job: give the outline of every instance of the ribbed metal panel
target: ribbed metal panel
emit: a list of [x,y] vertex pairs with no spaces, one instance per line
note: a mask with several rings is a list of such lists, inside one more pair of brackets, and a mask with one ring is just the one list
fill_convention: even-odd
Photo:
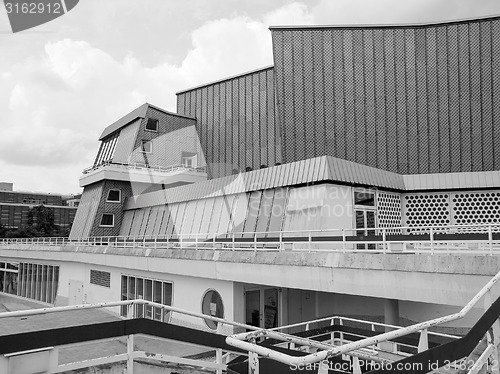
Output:
[[222,196],[218,196],[214,198],[213,214],[212,212],[211,219],[207,232],[212,234],[216,234],[218,230],[219,226],[220,218],[221,220],[222,211],[224,208],[224,203],[223,198]]
[[245,220],[247,215],[248,205],[248,198],[246,193],[241,193],[234,195],[234,200],[231,215],[231,219],[230,228],[232,232],[241,232],[243,229]]
[[122,223],[120,227],[120,231],[119,235],[122,236],[128,236],[130,235],[130,231],[132,224],[134,216],[135,210],[129,210],[131,211],[124,212]]
[[160,205],[200,199],[210,196],[218,196],[229,195],[258,190],[324,181],[339,182],[354,184],[362,184],[377,187],[385,187],[398,190],[405,190],[401,175],[374,168],[348,161],[327,156],[316,158],[253,171],[248,173],[225,177],[189,185],[153,192],[128,199],[125,206],[125,210],[135,209],[148,206]]
[[204,210],[204,214],[200,227],[200,233],[208,233],[209,231],[209,227],[212,220],[212,217],[214,217],[214,208],[215,198],[208,198],[210,199],[206,199]]
[[493,18],[433,25],[372,27],[272,28],[276,81],[276,91],[283,144],[284,162],[292,162],[307,158],[311,155],[326,154],[400,174],[490,170],[500,168],[500,148],[493,146],[500,137],[500,132],[494,124],[500,117],[499,81],[500,67],[500,19]]
[[138,236],[140,231],[141,224],[144,217],[145,212],[144,208],[136,211],[134,216],[132,225],[130,231],[130,235],[133,236]]
[[243,231],[248,232],[252,232],[256,231],[257,219],[259,214],[262,195],[262,191],[254,191],[249,194],[249,205],[248,212]]
[[191,233],[192,228],[196,213],[196,208],[198,201],[199,200],[192,200],[194,201],[190,201],[186,202],[184,215],[182,219],[182,224],[181,228],[183,230],[179,232],[182,234],[187,234]]
[[[496,36],[500,35],[500,21],[496,21],[491,23],[492,33],[491,39],[492,51],[492,83],[493,115],[493,144],[500,144],[500,126],[497,125],[500,123],[500,38]],[[494,170],[500,170],[500,155],[497,148],[493,148],[493,152]]]
[[137,134],[141,120],[139,119],[126,126],[121,129],[119,137],[116,144],[114,154],[112,158],[112,162],[127,163],[129,160],[129,156],[132,152],[136,140]]
[[102,192],[104,184],[102,183],[95,184],[85,187],[73,223],[70,235],[70,239],[74,239],[89,238],[97,212],[99,203],[101,199]]
[[151,214],[152,207],[149,207],[144,209],[144,214],[138,234],[139,236],[143,236],[146,235],[146,230],[149,224],[149,222]]

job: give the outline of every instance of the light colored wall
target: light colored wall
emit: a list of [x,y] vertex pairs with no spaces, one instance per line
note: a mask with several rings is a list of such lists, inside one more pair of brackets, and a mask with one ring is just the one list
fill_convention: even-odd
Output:
[[[234,307],[236,297],[241,305],[242,295],[232,287],[234,282],[170,274],[154,271],[137,270],[82,263],[66,262],[50,263],[60,266],[59,286],[57,300],[57,306],[68,305],[69,289],[69,281],[82,281],[84,285],[83,292],[84,303],[97,303],[121,300],[121,275],[127,275],[164,281],[173,282],[173,306],[190,311],[201,313],[202,297],[207,290],[214,289],[221,295],[224,307],[224,317],[230,320],[242,320],[241,306]],[[90,269],[110,272],[110,288],[90,284]],[[201,328],[207,328],[201,319],[178,314],[173,314],[172,319],[173,323]],[[114,313],[119,314],[120,308],[111,308]],[[238,289],[242,289],[242,285]]]

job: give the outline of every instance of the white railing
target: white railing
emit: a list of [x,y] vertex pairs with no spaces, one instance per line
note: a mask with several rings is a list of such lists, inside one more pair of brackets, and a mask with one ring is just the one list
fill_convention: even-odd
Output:
[[289,250],[394,253],[469,254],[496,255],[500,254],[500,224],[489,225],[463,225],[375,228],[280,231],[216,233],[179,234],[171,235],[116,236],[94,237],[76,240],[70,240],[66,238],[42,238],[0,239],[0,245],[18,244],[51,245],[108,245],[117,247],[178,248],[200,250],[204,249],[217,250],[261,250],[284,251]]
[[[252,357],[258,357],[257,355],[269,358],[291,366],[297,366],[321,362],[331,357],[333,357],[393,340],[411,334],[420,333],[419,348],[419,352],[428,349],[428,329],[437,326],[452,322],[465,317],[476,304],[485,296],[485,306],[489,306],[493,303],[491,291],[492,287],[497,283],[500,278],[500,271],[480,290],[460,312],[391,331],[357,341],[334,347],[313,342],[308,339],[298,337],[271,329],[264,329],[257,331],[242,333],[233,335],[226,338],[228,344],[249,352],[249,364],[257,362],[256,372],[258,373],[258,360],[252,360]],[[270,348],[257,345],[256,341],[261,338],[269,338],[284,342],[300,345],[308,345],[322,350],[321,351],[300,357],[291,356],[274,350]],[[495,338],[494,346],[497,347],[500,342],[498,335],[500,331],[499,326],[494,326],[493,330]],[[295,325],[281,327],[280,330],[295,326]],[[494,359],[498,360],[498,353]],[[498,325],[498,321],[494,323]]]
[[171,172],[180,170],[187,171],[200,172],[205,173],[205,168],[202,167],[198,168],[189,167],[185,165],[179,164],[175,164],[167,166],[161,166],[151,165],[144,163],[122,163],[116,162],[106,161],[97,165],[89,167],[83,170],[82,174],[87,174],[99,169],[109,166],[126,169],[132,169],[153,171],[162,172]]
[[[134,335],[127,335],[127,353],[115,355],[110,357],[94,358],[78,362],[62,364],[57,364],[57,359],[52,360],[53,366],[47,371],[50,373],[60,373],[72,370],[76,370],[93,366],[98,365],[127,361],[127,374],[133,374],[133,363],[135,358],[146,358],[169,363],[194,366],[211,369],[220,374],[227,369],[227,360],[233,352],[229,351],[223,352],[222,349],[216,349],[215,356],[215,362],[204,359],[199,360],[156,353],[140,351],[135,351],[134,346]],[[5,318],[13,317],[17,318],[36,315],[50,314],[59,312],[118,307],[127,307],[127,318],[134,318],[135,306],[140,305],[148,306],[165,310],[171,314],[176,313],[186,316],[195,317],[204,320],[209,320],[217,323],[217,329],[211,332],[220,334],[224,332],[225,326],[242,330],[257,330],[260,328],[228,320],[157,303],[150,301],[140,299],[124,301],[78,305],[8,312],[0,313],[0,319]],[[55,350],[59,347],[48,347],[42,349]],[[19,354],[30,354],[34,351],[19,352]],[[214,347],[207,347],[207,351],[212,351]],[[0,356],[0,373],[2,368],[2,361]],[[5,356],[11,356],[16,354],[10,354]]]
[[[344,326],[351,325],[356,327],[360,326],[361,329],[371,331],[375,333],[378,330],[384,330],[384,331],[401,329],[401,326],[387,324],[375,322],[340,316],[334,316],[303,322],[268,329],[269,331],[282,332],[286,333],[285,330],[298,329],[302,331],[308,331],[326,324],[329,325],[337,325]],[[410,344],[391,342],[390,352],[405,356],[409,355],[408,351],[415,353],[428,349],[428,345],[429,337],[442,338],[454,340],[460,338],[458,336],[436,332],[427,331],[427,340],[416,346]],[[332,331],[330,342],[334,345],[343,345],[351,342],[347,336],[355,336],[358,338],[368,338],[368,336],[351,333],[345,333],[340,331],[337,338]],[[387,351],[387,347],[383,346],[380,343],[369,347],[369,348],[376,352],[381,351]],[[304,340],[307,346],[319,348],[325,348],[324,344],[311,343],[308,336],[308,340]],[[400,351],[399,347],[405,347],[406,349]],[[285,344],[289,345],[291,344],[288,340]]]
[[[288,348],[297,349],[299,345],[320,349],[330,349],[336,345],[352,344],[340,331],[340,338],[332,338],[326,343],[284,334],[277,331],[299,327],[306,327],[307,330],[315,324],[329,321],[331,325],[335,324],[344,325],[348,322],[354,322],[372,329],[376,326],[383,329],[401,329],[401,327],[338,316],[329,317],[275,328],[266,330],[253,326],[178,308],[141,299],[135,300],[66,306],[8,312],[0,313],[0,318],[17,318],[71,311],[127,307],[127,319],[134,318],[137,310],[135,305],[148,306],[164,310],[169,312],[171,321],[174,313],[206,320],[210,320],[217,323],[217,329],[209,332],[221,334],[229,334],[223,327],[227,326],[232,329],[252,331],[255,337],[274,337],[269,334],[261,334],[266,331],[274,332],[280,336],[286,336],[286,344],[298,345]],[[189,359],[169,355],[148,353],[134,350],[134,336],[130,334],[127,338],[127,353],[104,358],[90,358],[84,361],[58,365],[51,368],[49,373],[57,373],[72,370],[76,370],[92,366],[127,361],[127,373],[133,373],[133,361],[137,358],[152,358],[159,361],[209,368],[219,373],[227,369],[227,360],[232,351],[223,352],[220,348],[216,350],[215,361]],[[354,349],[344,353],[356,358],[379,362],[393,362],[393,360],[377,357],[377,349],[373,349],[373,353]],[[429,335],[454,339],[459,337],[439,333],[429,332]],[[58,349],[58,347],[49,347],[44,349]],[[19,352],[23,354],[27,352]]]

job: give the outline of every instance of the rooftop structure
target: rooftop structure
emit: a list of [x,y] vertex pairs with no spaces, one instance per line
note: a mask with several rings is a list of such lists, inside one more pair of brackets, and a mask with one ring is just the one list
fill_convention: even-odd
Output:
[[[249,363],[259,354],[289,363],[301,361],[256,347],[251,338],[280,338],[306,346],[302,340],[269,331],[288,324],[288,333],[307,334],[307,322],[337,315],[395,325],[416,323],[459,312],[489,280],[498,278],[500,245],[500,151],[495,145],[500,139],[500,16],[480,19],[425,25],[333,27],[272,27],[274,66],[177,92],[177,115],[146,103],[104,129],[94,164],[84,171],[80,181],[84,190],[69,240],[3,241],[0,269],[4,292],[59,306],[121,300],[113,312],[125,318],[131,311],[124,307],[140,299],[139,317],[232,336],[228,341],[250,352]],[[471,307],[466,317],[449,319],[442,328],[460,334],[483,329],[483,321],[496,318],[499,290],[489,288],[481,294],[491,311]],[[179,308],[211,317],[207,321],[188,313],[165,317],[165,308]],[[253,334],[237,334],[238,324],[266,330]],[[429,323],[415,353],[429,352],[425,339]],[[33,269],[44,279],[45,292],[30,285],[39,283]],[[496,331],[493,346],[498,347],[499,327],[492,322]],[[386,358],[396,351],[379,346]],[[319,342],[310,347],[330,351]],[[361,357],[366,351],[348,351]]]

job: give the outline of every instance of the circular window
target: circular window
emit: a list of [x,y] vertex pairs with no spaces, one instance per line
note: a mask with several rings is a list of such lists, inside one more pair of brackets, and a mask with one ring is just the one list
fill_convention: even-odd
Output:
[[[224,308],[221,296],[218,292],[212,289],[213,290],[207,290],[204,295],[202,299],[202,313],[208,315],[215,317],[222,318],[224,317]],[[213,329],[217,329],[217,322],[211,320],[205,319],[204,321],[209,328]]]

